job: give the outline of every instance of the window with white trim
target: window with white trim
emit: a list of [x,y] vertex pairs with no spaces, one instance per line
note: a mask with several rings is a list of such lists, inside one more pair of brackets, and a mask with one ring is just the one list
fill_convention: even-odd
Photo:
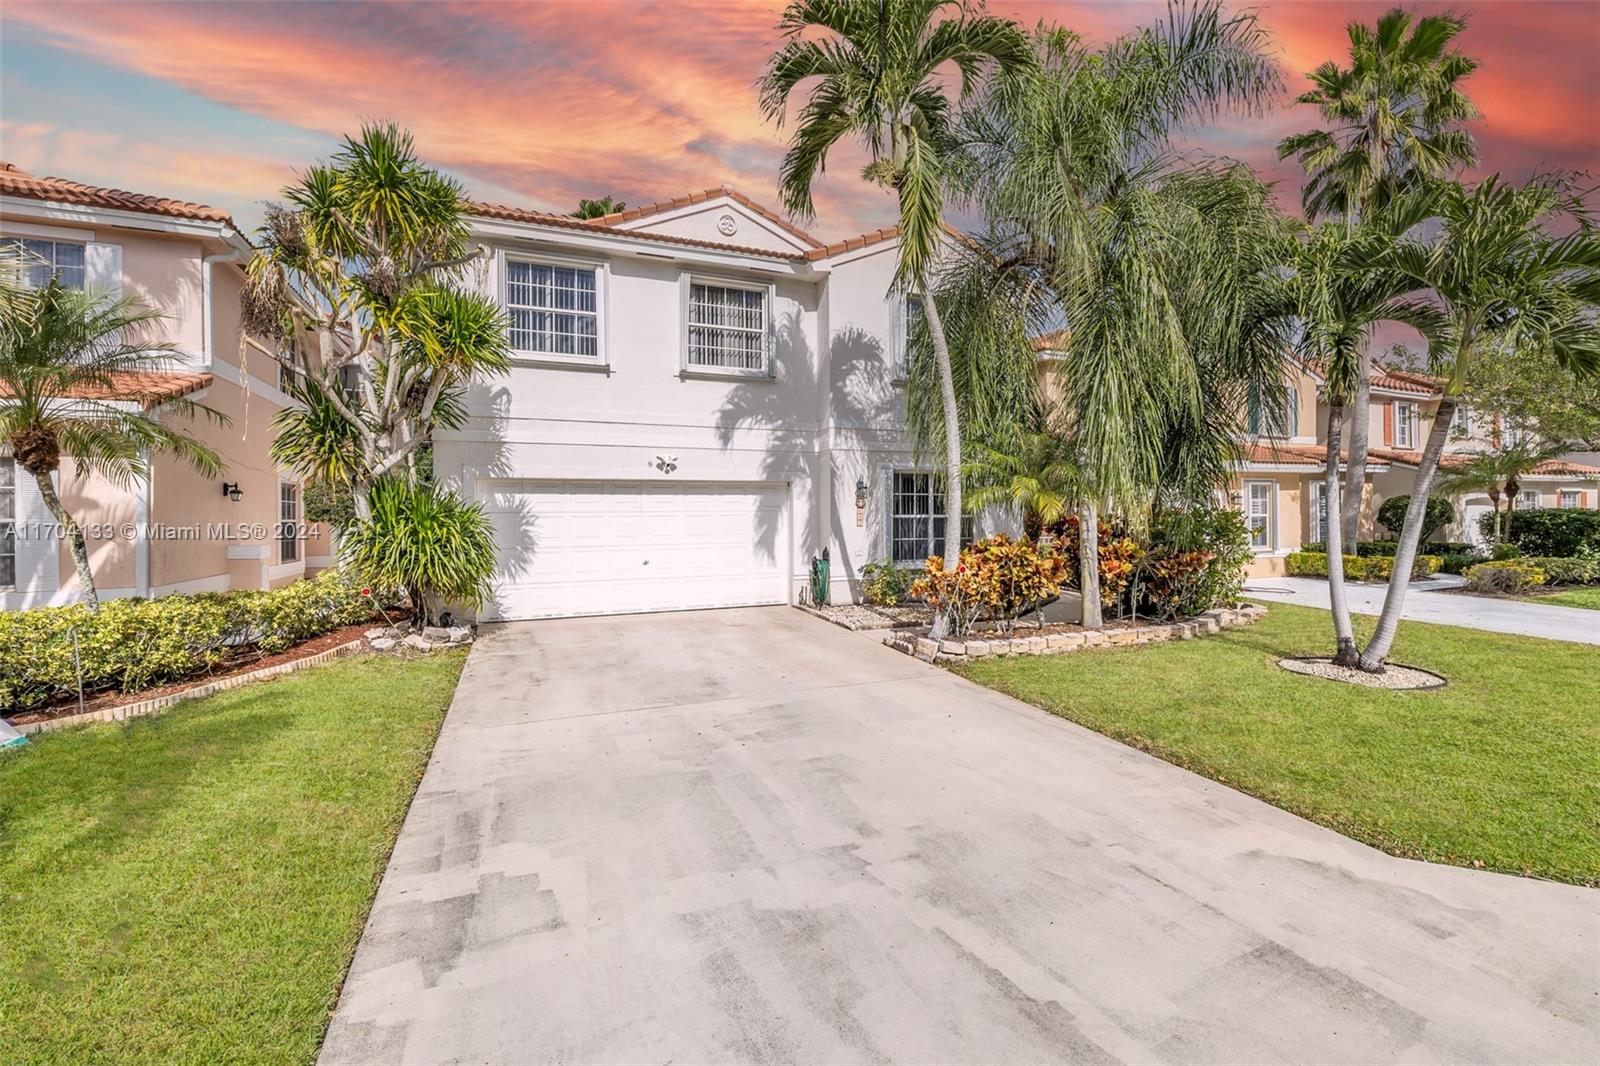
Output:
[[1259,396],[1252,394],[1248,404],[1247,431],[1252,436],[1294,437],[1298,435],[1298,397],[1291,390],[1284,398],[1281,419],[1277,425],[1267,425],[1264,416],[1264,410]]
[[768,367],[769,293],[767,286],[744,286],[691,279],[688,286],[686,360],[687,367],[764,373]]
[[1462,439],[1469,438],[1472,434],[1472,423],[1470,409],[1464,405],[1455,407],[1450,429],[1450,436],[1455,439]]
[[903,381],[908,377],[910,362],[910,348],[911,340],[923,318],[923,303],[921,297],[914,295],[908,295],[903,298],[899,308],[900,318],[898,325],[899,333],[892,371],[894,380]]
[[510,323],[510,344],[518,352],[597,360],[600,354],[599,333],[598,267],[509,258],[505,262],[504,292],[506,308]]
[[16,464],[13,458],[0,458],[0,588],[13,588],[16,583],[16,531],[17,503]]
[[1563,509],[1581,508],[1583,504],[1583,495],[1581,490],[1573,489],[1561,489],[1558,493],[1557,504],[1558,508]]
[[[946,523],[944,494],[935,474],[916,471],[895,471],[892,481],[891,516],[891,554],[896,564],[919,565],[931,555],[943,550]],[[972,542],[974,530],[973,516],[964,514],[961,525],[961,539],[964,544]]]
[[1309,539],[1316,542],[1325,542],[1327,531],[1327,502],[1325,481],[1309,482],[1310,524],[1312,535]]
[[1272,535],[1273,483],[1269,481],[1250,481],[1245,483],[1245,517],[1250,536],[1251,548],[1258,550],[1270,550],[1272,546]]
[[278,537],[279,563],[288,563],[297,561],[299,557],[299,546],[298,533],[299,511],[298,486],[292,482],[280,482],[280,519]]
[[1415,403],[1397,401],[1394,405],[1394,446],[1401,449],[1410,449],[1416,447],[1418,424],[1418,409]]
[[1540,496],[1538,491],[1534,489],[1527,489],[1521,491],[1517,500],[1519,509],[1528,510],[1534,510],[1539,508],[1540,504]]
[[32,238],[0,238],[0,248],[9,249],[21,254],[24,260],[23,277],[25,283],[34,288],[46,288],[54,276],[63,288],[82,290],[86,284],[86,252],[84,243]]

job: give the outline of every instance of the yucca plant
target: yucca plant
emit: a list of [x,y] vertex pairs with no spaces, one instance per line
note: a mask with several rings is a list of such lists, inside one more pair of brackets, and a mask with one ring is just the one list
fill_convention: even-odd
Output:
[[412,485],[401,479],[389,477],[374,484],[369,494],[370,518],[353,525],[343,542],[347,560],[365,582],[377,588],[407,592],[412,604],[414,625],[434,624],[446,603],[478,609],[488,597],[496,556],[491,526],[480,505],[467,504],[454,495],[430,485]]

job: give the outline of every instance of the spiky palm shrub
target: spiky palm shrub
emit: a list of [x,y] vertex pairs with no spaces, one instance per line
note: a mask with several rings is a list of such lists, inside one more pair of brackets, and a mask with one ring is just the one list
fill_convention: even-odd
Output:
[[464,504],[458,497],[430,486],[415,486],[395,477],[376,482],[369,491],[370,518],[353,525],[342,544],[347,559],[366,583],[385,590],[406,591],[412,602],[414,624],[433,624],[447,603],[477,609],[489,596],[496,555],[491,525],[480,506]]

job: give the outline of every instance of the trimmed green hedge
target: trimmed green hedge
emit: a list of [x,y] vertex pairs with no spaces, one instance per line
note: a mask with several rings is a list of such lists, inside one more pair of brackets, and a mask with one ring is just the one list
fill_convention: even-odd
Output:
[[[1355,555],[1365,558],[1384,556],[1393,556],[1397,553],[1399,541],[1394,540],[1359,541],[1355,546]],[[1420,550],[1433,555],[1467,554],[1476,551],[1475,546],[1466,542],[1424,542],[1418,545]],[[1325,553],[1327,548],[1324,542],[1308,542],[1303,545],[1301,550],[1306,552]]]
[[[1510,516],[1509,541],[1517,546],[1524,555],[1570,558],[1586,550],[1600,552],[1600,510],[1585,508],[1517,510]],[[1480,527],[1486,537],[1492,536],[1494,514],[1484,514],[1480,520]]]
[[0,613],[0,711],[15,713],[41,707],[77,694],[77,676],[74,664],[74,629],[86,696],[106,691],[132,692],[201,675],[227,662],[282,651],[294,644],[372,617],[371,600],[361,595],[361,586],[335,569],[275,590],[176,595],[151,600],[123,599],[105,601],[96,612],[80,605]]
[[[1392,573],[1394,562],[1393,556],[1379,556],[1365,557],[1345,555],[1343,569],[1346,580],[1367,581],[1387,581]],[[1285,558],[1286,572],[1291,576],[1326,577],[1328,573],[1328,557],[1325,553],[1311,552],[1295,552]],[[1411,576],[1416,579],[1438,572],[1443,560],[1439,556],[1419,555],[1414,559]]]
[[1547,585],[1580,585],[1600,583],[1600,556],[1590,557],[1523,557],[1518,562],[1543,570]]

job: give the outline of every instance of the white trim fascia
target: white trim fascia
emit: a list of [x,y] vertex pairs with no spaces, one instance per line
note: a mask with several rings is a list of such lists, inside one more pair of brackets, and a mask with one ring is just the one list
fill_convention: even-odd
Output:
[[301,408],[302,404],[270,383],[252,374],[242,374],[236,366],[224,360],[218,360],[205,371],[221,379],[282,408]]
[[244,560],[265,561],[269,556],[269,546],[264,544],[250,543],[246,544],[228,544],[227,549],[227,559],[232,560]]
[[[621,232],[640,231],[649,232],[653,225],[692,217],[716,211],[730,211],[749,221],[768,235],[789,245],[793,252],[804,253],[821,246],[809,244],[737,201],[724,192],[714,198],[668,210],[653,213],[608,227]],[[725,239],[730,243],[740,243],[737,233]]]
[[811,262],[792,258],[782,253],[769,254],[734,252],[663,241],[621,230],[577,231],[546,224],[474,218],[469,221],[472,237],[481,242],[492,243],[497,240],[522,241],[578,249],[597,255],[630,255],[748,270],[769,274],[808,277],[815,273]]
[[1424,402],[1431,399],[1439,399],[1443,394],[1439,392],[1425,393],[1413,391],[1372,387],[1368,393],[1372,398],[1387,398],[1417,403],[1419,407]]
[[89,243],[95,240],[94,232],[89,230],[16,222],[8,218],[0,219],[0,235],[26,237],[81,243]]
[[215,239],[240,249],[253,251],[252,246],[227,223],[150,214],[141,212],[6,195],[0,194],[0,209],[29,216],[76,222],[81,225],[104,226]]

